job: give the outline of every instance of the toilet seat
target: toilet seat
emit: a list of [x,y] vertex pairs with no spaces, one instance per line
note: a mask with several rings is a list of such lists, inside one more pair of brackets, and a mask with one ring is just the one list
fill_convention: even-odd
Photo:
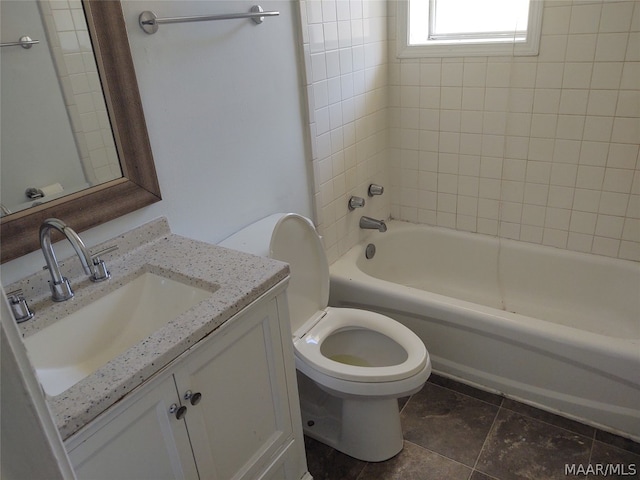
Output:
[[[427,353],[423,343],[416,335],[403,325],[388,317],[377,313],[358,309],[327,307],[325,316],[306,332],[303,336],[294,340],[294,347],[296,355],[314,370],[334,378],[359,382],[387,382],[401,380],[415,375],[423,370],[427,361]],[[357,330],[371,332],[384,336],[389,346],[403,350],[404,358],[396,363],[380,366],[361,366],[344,363],[328,357],[322,351],[323,343],[333,335],[350,330]],[[371,352],[375,357],[375,350]]]
[[[430,358],[422,341],[409,329],[389,317],[365,310],[327,307],[329,292],[329,274],[328,263],[322,244],[313,224],[306,218],[296,214],[286,214],[274,226],[270,244],[270,257],[290,264],[291,280],[287,291],[296,362],[305,364],[303,370],[311,377],[327,377],[338,380],[372,384],[404,380],[423,372]],[[396,352],[401,351],[402,359],[378,362],[373,366],[361,366],[345,363],[325,356],[322,350],[325,342],[335,340],[334,336],[347,331],[362,331],[362,338],[355,333],[362,355],[366,356],[368,348],[374,358],[376,348],[381,350],[387,347]]]

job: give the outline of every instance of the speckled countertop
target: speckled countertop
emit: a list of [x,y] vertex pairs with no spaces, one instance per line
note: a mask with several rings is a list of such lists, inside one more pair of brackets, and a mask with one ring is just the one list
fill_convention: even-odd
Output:
[[112,240],[91,248],[93,252],[115,243],[119,250],[101,257],[107,264],[113,276],[107,282],[91,283],[83,272],[76,256],[60,263],[62,273],[69,278],[76,297],[65,302],[55,303],[49,299],[48,272],[40,272],[8,286],[6,292],[20,287],[36,314],[35,318],[19,325],[23,336],[27,337],[110,292],[146,272],[151,272],[212,291],[210,296],[59,395],[47,398],[62,438],[66,439],[151,376],[274,286],[286,279],[289,274],[288,266],[280,262],[239,252],[172,234],[165,219],[158,219]]

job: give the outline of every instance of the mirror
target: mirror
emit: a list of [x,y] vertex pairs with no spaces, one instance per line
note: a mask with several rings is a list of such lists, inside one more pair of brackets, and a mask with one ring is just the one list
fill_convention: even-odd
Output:
[[[0,30],[3,47],[0,51],[2,134],[0,145],[0,155],[2,166],[0,197],[3,213],[14,213],[122,176],[83,6],[80,2],[52,2],[48,0],[3,0],[0,4]],[[25,42],[16,46],[20,39]]]
[[112,131],[114,144],[120,161],[121,176],[33,207],[3,216],[0,223],[1,263],[16,258],[39,248],[38,229],[43,220],[50,217],[61,218],[77,231],[85,230],[160,200],[160,193],[130,51],[120,2],[113,0],[82,0],[89,30]]

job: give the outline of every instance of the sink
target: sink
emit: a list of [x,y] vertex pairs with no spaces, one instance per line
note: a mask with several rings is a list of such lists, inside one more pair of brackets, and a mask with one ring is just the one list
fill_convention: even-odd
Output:
[[41,383],[46,393],[52,396],[60,394],[93,372],[153,333],[212,294],[215,290],[196,287],[149,272],[145,272],[126,284],[25,339],[26,347]]

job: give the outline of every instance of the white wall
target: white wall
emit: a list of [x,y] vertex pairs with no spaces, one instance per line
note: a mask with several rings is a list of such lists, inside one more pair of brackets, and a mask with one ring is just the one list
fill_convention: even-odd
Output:
[[[162,194],[163,201],[86,232],[81,236],[89,246],[120,234],[159,216],[166,216],[175,233],[215,243],[255,220],[278,211],[292,211],[312,216],[310,163],[307,159],[304,124],[305,111],[299,57],[299,10],[297,2],[268,0],[260,3],[265,10],[279,10],[281,14],[257,26],[249,20],[239,20],[165,25],[154,35],[145,34],[137,24],[138,15],[145,10],[153,10],[160,16],[183,16],[248,11],[253,2],[191,1],[162,0],[143,2],[127,0],[123,4],[133,57]],[[2,283],[6,285],[40,269],[43,264],[41,252],[33,253],[2,265]],[[61,259],[72,252],[68,245],[56,245]]]

